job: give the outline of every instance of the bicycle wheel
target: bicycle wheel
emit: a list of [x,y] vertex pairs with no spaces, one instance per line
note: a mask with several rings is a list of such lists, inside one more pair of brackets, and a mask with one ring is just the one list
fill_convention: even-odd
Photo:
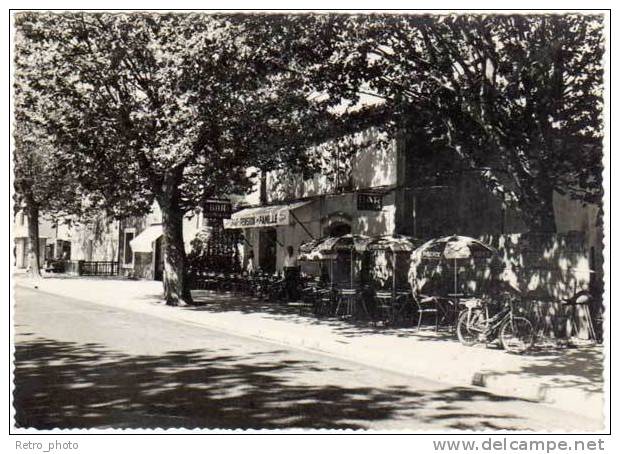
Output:
[[507,320],[502,326],[500,332],[500,338],[501,346],[507,351],[513,353],[522,353],[528,350],[533,346],[535,338],[534,330],[531,322],[527,318],[513,316],[512,318]]
[[468,346],[472,346],[480,342],[481,336],[484,332],[486,328],[486,319],[485,312],[481,309],[474,309],[470,311],[465,310],[460,313],[457,325],[457,337],[462,344]]

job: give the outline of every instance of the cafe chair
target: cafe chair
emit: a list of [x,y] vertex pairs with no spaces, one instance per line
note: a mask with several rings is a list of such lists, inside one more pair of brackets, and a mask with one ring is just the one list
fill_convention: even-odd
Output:
[[391,291],[376,291],[374,297],[375,319],[385,322],[392,322],[394,318],[394,308],[393,295]]
[[[368,312],[363,301],[360,301],[358,289],[354,288],[344,288],[338,290],[338,302],[336,306],[335,315],[338,316],[358,316],[360,312],[360,308],[364,313],[368,317]],[[345,309],[341,312],[341,308]]]
[[434,316],[435,320],[435,331],[437,332],[439,328],[439,315],[440,317],[439,302],[436,297],[420,294],[412,293],[413,300],[417,309],[418,318],[417,329],[419,331],[421,326],[423,317],[429,315]]
[[334,303],[336,296],[334,290],[330,288],[320,288],[316,290],[314,297],[314,312],[316,316],[329,316],[333,315]]

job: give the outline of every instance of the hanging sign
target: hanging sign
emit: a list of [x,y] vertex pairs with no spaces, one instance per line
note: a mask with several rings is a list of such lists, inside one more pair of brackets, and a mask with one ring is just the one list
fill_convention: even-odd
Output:
[[357,196],[357,209],[361,211],[381,211],[383,207],[383,195],[374,193],[359,193]]
[[248,209],[235,213],[231,218],[224,221],[224,227],[228,229],[241,228],[274,227],[284,225],[290,225],[290,213],[287,206],[276,206],[274,207],[267,207],[256,209]]
[[204,205],[204,218],[230,219],[232,210],[232,203],[228,200],[208,200]]
[[312,202],[306,201],[302,201],[286,205],[280,205],[264,206],[244,209],[231,215],[229,219],[224,219],[224,228],[229,229],[236,229],[286,226],[291,225],[292,218],[291,211],[306,205]]

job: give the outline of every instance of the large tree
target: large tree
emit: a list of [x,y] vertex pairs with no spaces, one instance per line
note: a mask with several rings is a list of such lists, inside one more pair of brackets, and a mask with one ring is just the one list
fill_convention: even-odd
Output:
[[[251,185],[244,171],[251,165],[268,171],[283,162],[304,169],[310,164],[301,152],[329,120],[328,106],[335,102],[312,102],[306,78],[285,31],[288,23],[279,17],[226,15],[171,14],[26,14],[17,16],[17,29],[29,43],[30,49],[46,57],[29,75],[32,87],[46,111],[42,125],[55,140],[58,160],[83,184],[90,201],[119,216],[145,214],[155,199],[161,208],[164,237],[164,290],[167,304],[192,303],[186,276],[186,260],[182,232],[182,218],[187,211],[197,208],[208,198],[245,190]],[[307,41],[309,61],[318,61],[316,54],[325,48]],[[295,32],[312,34],[312,27],[308,23],[295,26]]]
[[603,26],[601,16],[569,14],[565,15],[458,15],[436,16],[396,15],[351,16],[343,18],[339,31],[340,41],[335,60],[341,62],[323,75],[326,90],[350,96],[365,90],[386,99],[386,126],[406,131],[415,140],[411,152],[424,155],[416,161],[420,169],[447,153],[455,167],[481,169],[489,187],[520,208],[531,230],[554,231],[553,192],[559,192],[587,202],[601,203],[602,140]]
[[29,130],[22,124],[16,128],[13,153],[14,173],[14,210],[16,215],[20,211],[27,216],[28,229],[27,256],[27,268],[32,278],[41,278],[39,231],[39,224],[41,215],[54,213],[57,219],[60,212],[55,211],[63,205],[58,203],[64,194],[68,195],[69,188],[64,189],[65,182],[62,174],[56,172],[49,148],[32,134],[32,130]]
[[19,35],[16,44],[14,97],[15,109],[15,119],[13,132],[14,196],[14,213],[21,211],[28,217],[28,263],[27,267],[34,278],[41,278],[40,267],[39,223],[42,216],[57,223],[65,221],[69,216],[79,216],[89,209],[82,198],[78,182],[64,171],[62,163],[57,159],[51,138],[45,128],[41,126],[45,116],[33,85],[32,73],[45,60],[44,56],[30,48],[28,43]]

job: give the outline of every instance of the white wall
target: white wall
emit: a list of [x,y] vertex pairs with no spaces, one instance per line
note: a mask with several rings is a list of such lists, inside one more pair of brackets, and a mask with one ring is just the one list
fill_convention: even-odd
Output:
[[183,220],[183,238],[184,240],[186,253],[189,253],[191,250],[191,243],[194,238],[202,231],[203,227],[203,222],[204,220],[203,215],[200,211],[196,213],[190,213],[185,216]]
[[[386,134],[380,133],[375,129],[371,128],[345,138],[347,145],[351,149],[356,150],[356,154],[339,167],[339,180],[341,184],[350,177],[351,189],[364,189],[372,187],[395,185],[397,181],[397,157],[396,140],[387,138]],[[292,174],[286,169],[269,172],[267,178],[267,188],[268,202],[272,203],[332,193],[337,192],[337,168],[332,161],[338,153],[338,146],[336,141],[329,141],[306,150],[324,167],[322,171],[305,180],[298,174]],[[233,201],[245,205],[259,205],[260,187],[260,179],[256,177],[253,191],[244,196],[233,197]],[[258,170],[251,167],[248,171],[248,175]],[[385,140],[385,145],[379,145],[381,140]]]
[[71,241],[71,260],[102,261],[114,261],[118,260],[118,241],[119,235],[118,222],[103,217],[92,221],[88,225],[83,224],[77,225],[63,232],[64,237],[63,239]]
[[[27,238],[28,236],[29,217],[22,211],[17,213],[14,219],[14,238]],[[45,218],[45,216],[41,215],[39,221],[39,238],[56,238],[56,229],[50,220]]]
[[588,250],[593,246],[597,252],[601,252],[602,244],[602,230],[596,226],[599,209],[595,204],[585,204],[580,201],[571,199],[568,195],[562,195],[556,192],[553,199],[557,233],[564,233],[572,231],[577,231],[584,232],[585,236],[585,242]]

